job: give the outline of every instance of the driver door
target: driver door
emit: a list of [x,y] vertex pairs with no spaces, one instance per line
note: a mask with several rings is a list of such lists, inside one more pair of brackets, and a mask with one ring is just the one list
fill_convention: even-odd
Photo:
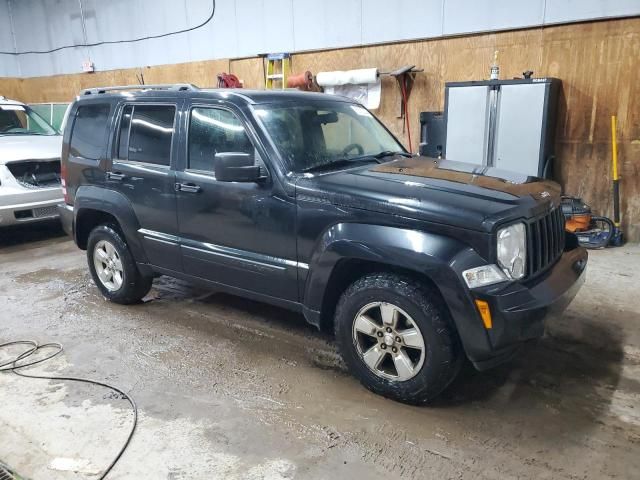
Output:
[[[257,139],[247,127],[239,112],[225,107],[202,105],[193,105],[187,114],[188,131],[184,169],[176,174],[178,218],[182,260],[185,273],[221,284],[271,297],[294,301],[298,301],[295,229],[295,204],[274,182],[263,160],[264,153]],[[265,173],[267,179],[257,182],[228,182],[216,180],[214,172],[214,157],[216,153],[249,153]]]

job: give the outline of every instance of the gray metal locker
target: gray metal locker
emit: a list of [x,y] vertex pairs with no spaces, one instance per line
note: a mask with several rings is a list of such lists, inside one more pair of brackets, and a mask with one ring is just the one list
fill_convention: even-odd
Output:
[[552,78],[526,79],[456,82],[447,83],[445,87],[445,124],[446,138],[444,155],[447,159],[495,167],[534,176],[548,177],[551,173],[554,151],[555,121],[560,80]]
[[447,159],[479,164],[486,164],[488,132],[489,102],[487,86],[471,86],[462,88],[449,88],[448,93],[448,107],[445,119],[446,137],[445,154]]

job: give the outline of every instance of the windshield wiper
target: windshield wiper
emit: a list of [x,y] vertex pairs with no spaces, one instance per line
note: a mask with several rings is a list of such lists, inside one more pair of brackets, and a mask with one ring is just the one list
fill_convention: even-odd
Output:
[[351,160],[360,160],[373,159],[380,163],[383,158],[397,155],[402,156],[408,158],[412,157],[413,155],[407,152],[399,151],[391,151],[387,150],[374,154],[370,154],[360,155],[355,157],[351,157]]
[[332,160],[326,163],[314,165],[301,170],[304,173],[315,171],[319,171],[347,165],[353,163],[374,161],[377,163],[382,163],[381,160],[386,157],[398,155],[409,158],[413,156],[413,155],[407,152],[399,151],[392,151],[387,150],[374,154],[368,154],[345,158],[340,158]]
[[381,159],[385,157],[397,155],[409,158],[413,156],[411,153],[400,151],[393,151],[385,150],[387,151],[382,151],[376,154],[371,156],[378,159]]
[[380,163],[375,157],[371,156],[361,156],[363,157],[344,158],[340,158],[332,160],[328,162],[307,167],[301,170],[304,174],[305,173],[316,171],[327,170],[333,168],[350,165],[351,164],[357,163],[374,161]]

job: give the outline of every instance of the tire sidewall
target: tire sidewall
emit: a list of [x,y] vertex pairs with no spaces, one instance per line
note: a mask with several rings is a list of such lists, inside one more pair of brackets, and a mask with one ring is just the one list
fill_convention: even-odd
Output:
[[[451,346],[442,341],[442,337],[435,328],[432,316],[436,315],[441,317],[443,314],[441,306],[423,299],[415,299],[386,288],[373,287],[351,292],[339,305],[336,321],[336,333],[341,352],[347,364],[364,385],[376,393],[408,403],[422,403],[424,399],[423,392],[429,391],[432,386],[440,392],[442,383],[440,366],[452,361]],[[370,370],[358,353],[353,332],[353,324],[356,315],[363,306],[375,302],[387,302],[395,305],[410,315],[422,334],[426,350],[423,364],[415,376],[405,381],[396,381],[380,377]]]

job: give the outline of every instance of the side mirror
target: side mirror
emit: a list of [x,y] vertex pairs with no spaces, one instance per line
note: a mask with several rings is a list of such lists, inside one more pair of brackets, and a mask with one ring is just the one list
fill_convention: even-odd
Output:
[[254,165],[254,155],[241,152],[224,152],[222,153],[216,153],[214,157],[214,171],[216,180],[228,182],[252,182],[257,181],[261,178],[259,166]]

